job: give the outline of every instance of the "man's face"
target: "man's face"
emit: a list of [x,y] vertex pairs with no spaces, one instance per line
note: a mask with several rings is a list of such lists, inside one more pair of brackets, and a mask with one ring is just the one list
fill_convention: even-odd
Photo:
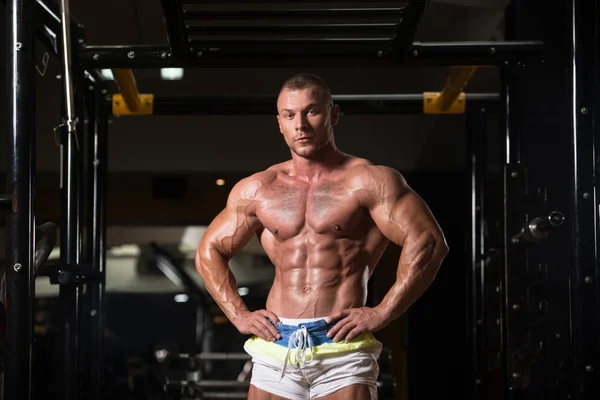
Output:
[[319,88],[307,88],[300,90],[293,90],[285,89],[280,93],[277,104],[278,112],[277,117],[280,129],[288,146],[293,152],[302,157],[311,158],[318,150],[331,141],[333,134],[333,128],[338,118],[338,106],[332,107],[326,95]]

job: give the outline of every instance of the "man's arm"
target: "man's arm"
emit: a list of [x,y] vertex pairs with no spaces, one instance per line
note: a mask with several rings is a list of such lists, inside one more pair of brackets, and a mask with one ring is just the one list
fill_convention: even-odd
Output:
[[347,341],[366,331],[375,331],[381,329],[404,313],[425,291],[431,284],[448,252],[448,247],[442,231],[427,205],[407,184],[401,174],[392,169],[379,166],[368,166],[356,177],[361,187],[361,201],[375,223],[384,235],[392,242],[400,246],[402,250],[397,270],[395,282],[378,306],[371,308],[365,308],[355,311],[347,310],[332,316],[331,320],[343,318],[329,333],[337,341],[345,337]]
[[207,290],[228,318],[242,334],[254,334],[266,340],[274,340],[279,334],[276,328],[266,318],[270,318],[273,323],[277,323],[278,319],[275,314],[266,310],[249,311],[238,292],[236,279],[228,265],[229,260],[244,247],[261,226],[256,214],[256,192],[261,185],[260,180],[254,176],[245,179],[236,184],[229,195],[225,209],[213,220],[206,230],[197,248],[195,260],[196,268],[202,279]]

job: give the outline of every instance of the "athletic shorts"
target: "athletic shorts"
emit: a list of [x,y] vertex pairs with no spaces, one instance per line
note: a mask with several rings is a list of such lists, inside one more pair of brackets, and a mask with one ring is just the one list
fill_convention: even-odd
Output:
[[326,396],[350,385],[363,384],[368,386],[373,400],[377,399],[377,380],[379,372],[378,360],[382,347],[381,342],[377,341],[372,333],[363,333],[348,343],[342,342],[336,343],[325,335],[335,323],[327,324],[324,318],[301,320],[279,318],[280,322],[276,325],[282,337],[273,343],[254,336],[246,341],[244,349],[252,358],[253,366],[250,384],[262,390],[288,399],[307,400]]

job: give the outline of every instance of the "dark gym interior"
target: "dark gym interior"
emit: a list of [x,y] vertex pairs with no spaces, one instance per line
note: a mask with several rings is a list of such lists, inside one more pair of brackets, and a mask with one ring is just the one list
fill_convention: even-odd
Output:
[[[116,0],[1,0],[0,23],[3,40],[0,91],[0,204],[0,249],[3,313],[1,398],[8,400],[69,399],[170,399],[247,398],[249,365],[242,348],[247,336],[239,333],[207,293],[194,266],[194,251],[206,227],[221,210],[233,185],[244,177],[290,158],[276,122],[276,97],[282,82],[294,72],[311,72],[321,77],[329,86],[343,114],[334,132],[340,150],[398,170],[432,209],[451,249],[431,286],[405,314],[374,335],[385,345],[379,361],[378,395],[381,400],[415,400],[445,398],[454,394],[462,399],[597,399],[600,366],[598,268],[598,200],[596,193],[598,118],[598,2],[574,0],[552,2],[513,0],[300,1]],[[238,279],[238,291],[250,309],[263,308],[274,275],[273,266],[255,239],[229,265]],[[389,245],[370,281],[367,305],[377,305],[394,282],[401,247]]]

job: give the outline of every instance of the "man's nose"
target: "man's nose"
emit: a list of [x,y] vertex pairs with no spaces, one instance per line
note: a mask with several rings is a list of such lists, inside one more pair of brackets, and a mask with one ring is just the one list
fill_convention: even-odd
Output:
[[305,130],[307,126],[306,116],[300,113],[296,119],[295,124],[296,130]]

